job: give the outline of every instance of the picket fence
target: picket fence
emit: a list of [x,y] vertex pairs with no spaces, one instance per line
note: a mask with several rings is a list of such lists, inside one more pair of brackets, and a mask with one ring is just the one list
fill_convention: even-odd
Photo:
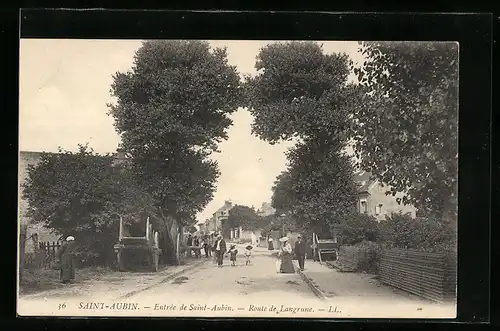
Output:
[[61,245],[61,242],[40,242],[39,245],[37,253],[36,251],[37,258],[36,256],[37,267],[42,268],[48,269],[55,261],[57,252]]
[[391,249],[382,251],[379,262],[379,274],[381,282],[405,291],[433,301],[442,302],[456,299],[457,273],[457,261],[456,254],[433,253],[402,249]]

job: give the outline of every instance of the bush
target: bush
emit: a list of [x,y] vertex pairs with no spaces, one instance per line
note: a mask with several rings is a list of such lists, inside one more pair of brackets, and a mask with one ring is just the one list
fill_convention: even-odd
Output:
[[379,234],[378,223],[374,217],[363,213],[352,213],[342,220],[339,227],[339,234],[342,239],[342,243],[348,245],[355,245],[364,241],[377,241]]
[[341,265],[347,265],[357,271],[372,273],[377,273],[378,269],[378,265],[380,257],[381,249],[380,245],[374,242],[370,241],[363,241],[355,245],[346,246],[342,246],[339,254],[339,258],[338,263]]
[[387,248],[397,248],[414,249],[431,252],[444,251],[456,251],[457,236],[456,221],[452,222],[447,222],[431,217],[421,217],[413,219],[409,214],[393,213],[380,223],[380,243]]
[[375,242],[369,241],[363,241],[354,246],[359,250],[358,270],[370,273],[377,273],[378,269],[381,251],[381,246]]

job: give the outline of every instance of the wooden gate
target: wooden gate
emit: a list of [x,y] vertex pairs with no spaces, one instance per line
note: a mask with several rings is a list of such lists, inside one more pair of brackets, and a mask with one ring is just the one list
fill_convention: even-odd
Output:
[[38,267],[48,269],[56,260],[57,252],[61,246],[61,242],[40,242],[39,245],[38,251],[35,258],[36,260],[35,262]]

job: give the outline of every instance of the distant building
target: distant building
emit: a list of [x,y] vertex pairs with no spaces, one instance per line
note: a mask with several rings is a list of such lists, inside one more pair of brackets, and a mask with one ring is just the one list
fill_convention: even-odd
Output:
[[229,211],[233,208],[233,204],[230,200],[226,200],[223,206],[222,206],[215,212],[212,215],[209,219],[205,221],[204,227],[204,231],[209,232],[218,232],[222,231],[222,226],[223,222],[227,220],[229,213]]
[[385,194],[385,192],[389,190],[389,187],[384,185],[377,180],[371,178],[371,173],[363,171],[355,173],[354,179],[359,186],[358,193],[357,209],[358,211],[375,217],[378,221],[385,219],[385,216],[395,212],[410,213],[412,217],[416,217],[416,208],[410,205],[397,204],[399,203],[395,199],[402,196],[401,192],[395,196]]
[[272,207],[271,203],[265,202],[264,202],[257,212],[259,216],[264,217],[275,214],[276,210]]

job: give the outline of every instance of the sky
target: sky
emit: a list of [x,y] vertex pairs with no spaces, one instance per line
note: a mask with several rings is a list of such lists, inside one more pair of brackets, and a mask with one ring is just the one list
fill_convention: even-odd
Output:
[[[141,45],[141,40],[24,39],[20,43],[20,94],[19,151],[39,151],[56,152],[59,147],[76,152],[77,145],[88,143],[97,153],[114,153],[119,143],[119,137],[114,128],[112,118],[107,115],[108,110],[107,103],[111,102],[110,90],[113,73],[130,70],[134,54]],[[218,162],[221,173],[213,199],[198,216],[198,221],[203,221],[219,208],[227,199],[236,204],[259,207],[264,202],[270,202],[272,194],[271,188],[277,175],[286,168],[285,151],[293,145],[289,143],[270,145],[251,134],[252,115],[245,109],[238,109],[231,117],[234,125],[227,130],[229,138],[218,146],[221,153],[212,154],[212,158]],[[255,74],[255,60],[260,48],[273,41],[228,41],[218,40],[209,42],[214,47],[227,47],[229,64],[236,66],[240,74]],[[358,42],[321,41],[325,53],[347,53],[355,63],[362,61],[362,55],[357,52]]]

